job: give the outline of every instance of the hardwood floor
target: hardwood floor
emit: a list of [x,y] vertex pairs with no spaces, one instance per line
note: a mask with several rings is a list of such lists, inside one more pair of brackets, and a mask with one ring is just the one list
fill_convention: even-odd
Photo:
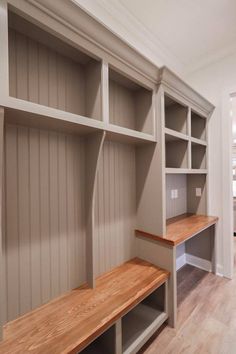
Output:
[[164,326],[155,334],[142,350],[140,354],[198,354],[236,354],[236,240],[234,241],[235,251],[235,257],[234,280],[229,280],[221,277],[217,277],[212,274],[194,268],[188,265],[181,269],[178,274],[178,320],[176,329]]

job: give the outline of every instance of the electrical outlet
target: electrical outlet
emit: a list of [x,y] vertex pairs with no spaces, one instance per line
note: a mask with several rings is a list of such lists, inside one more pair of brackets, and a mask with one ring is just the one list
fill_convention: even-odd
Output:
[[178,197],[178,189],[176,189],[175,192],[175,199],[179,198]]
[[201,188],[196,188],[196,197],[201,197],[202,193]]
[[171,190],[171,199],[175,199],[175,190]]

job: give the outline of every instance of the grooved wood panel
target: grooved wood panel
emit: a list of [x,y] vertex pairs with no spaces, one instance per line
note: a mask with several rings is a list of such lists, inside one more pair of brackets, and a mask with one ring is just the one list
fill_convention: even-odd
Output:
[[180,132],[184,134],[187,134],[187,120],[188,108],[176,103],[175,103],[171,105],[166,107],[165,108],[165,126],[170,129]]
[[[183,214],[187,212],[187,177],[186,175],[176,174],[168,174],[170,175],[166,175],[166,217],[167,219]],[[174,199],[171,198],[171,190],[175,190],[177,189],[178,191],[178,198]]]
[[153,134],[152,99],[152,92],[143,88],[139,87],[135,90],[111,79],[109,81],[109,115],[110,123],[120,126],[139,131],[150,134]]
[[108,141],[106,141],[103,148],[97,180],[97,186],[95,206],[95,253],[96,257],[95,262],[96,276],[97,276],[130,259],[134,256],[134,236],[136,209],[136,195],[135,172],[135,148],[131,146]]
[[13,125],[7,125],[5,129],[5,213],[3,249],[4,256],[5,284],[6,293],[4,295],[6,303],[4,317],[5,322],[15,318],[61,294],[82,284],[85,280],[85,235],[84,214],[85,204],[84,187],[85,153],[83,140],[69,135]]
[[135,114],[135,107],[134,92],[128,88],[110,79],[109,84],[109,108],[110,122],[117,125],[132,129],[136,129]]
[[14,97],[77,114],[97,119],[101,119],[101,91],[100,84],[101,78],[100,63],[92,60],[86,65],[81,64],[34,40],[15,30],[10,28],[9,31],[9,77],[10,95]]

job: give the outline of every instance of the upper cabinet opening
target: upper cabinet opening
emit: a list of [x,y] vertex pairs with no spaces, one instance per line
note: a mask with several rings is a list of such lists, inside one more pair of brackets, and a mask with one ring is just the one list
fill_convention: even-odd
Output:
[[188,168],[188,141],[174,137],[170,135],[166,134],[165,137],[165,146],[166,164],[166,168]]
[[205,140],[206,140],[206,118],[204,118],[196,113],[192,111],[191,114],[191,136],[198,139]]
[[177,102],[168,96],[166,94],[164,98],[165,106],[165,127],[176,131],[185,134],[187,134],[187,124],[188,108],[185,106]]
[[149,134],[153,134],[153,121],[152,94],[152,90],[149,90],[141,86],[135,82],[110,68],[109,71],[109,119],[110,123],[141,132]]
[[100,120],[102,116],[101,109],[101,62],[91,57],[80,50],[72,46],[12,12],[9,12],[9,33],[8,37],[9,43],[9,94],[14,97],[46,106],[87,117]]

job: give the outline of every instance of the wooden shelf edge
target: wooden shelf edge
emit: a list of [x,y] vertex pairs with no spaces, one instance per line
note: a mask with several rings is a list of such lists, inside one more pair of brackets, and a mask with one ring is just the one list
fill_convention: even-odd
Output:
[[167,239],[162,236],[157,235],[140,230],[136,229],[135,232],[135,236],[138,237],[142,237],[151,240],[155,241],[159,241],[168,245],[173,246],[175,246],[174,245],[173,241]]
[[[172,246],[172,247],[182,243],[208,228],[214,225],[218,222],[219,218],[215,216],[209,216],[192,214],[188,215],[184,214],[177,217],[167,220],[167,234],[162,236],[153,234],[141,230],[135,229],[135,236],[144,238],[155,241],[161,242],[168,245]],[[192,219],[197,218],[195,217],[201,218],[205,218],[204,222],[197,227],[197,224],[193,230],[189,229],[189,224],[186,225],[186,230],[184,234],[182,232],[179,236],[176,232],[175,238],[173,235],[168,234],[168,227],[172,227],[178,224],[178,227],[182,222],[184,227],[185,220],[189,221],[191,217]],[[193,224],[194,226],[194,221]]]

